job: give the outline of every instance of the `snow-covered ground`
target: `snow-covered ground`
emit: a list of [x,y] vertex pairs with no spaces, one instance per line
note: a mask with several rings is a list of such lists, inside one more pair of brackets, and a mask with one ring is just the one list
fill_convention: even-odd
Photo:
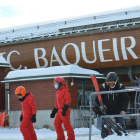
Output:
[[[5,128],[0,128],[0,140],[23,140],[22,134],[20,132],[19,128],[11,128],[13,129]],[[48,129],[43,128],[45,129],[35,129],[37,136],[38,140],[56,140],[56,132]],[[75,129],[74,129],[76,137],[76,140],[89,140],[89,135],[88,137],[89,132],[89,128],[77,128]],[[117,140],[121,138],[121,140],[136,140],[140,139],[140,133],[133,133],[133,135],[127,136],[119,136],[115,135],[109,136],[103,140]],[[100,131],[93,126],[92,131],[92,140],[101,140]],[[65,134],[66,136],[66,131]]]

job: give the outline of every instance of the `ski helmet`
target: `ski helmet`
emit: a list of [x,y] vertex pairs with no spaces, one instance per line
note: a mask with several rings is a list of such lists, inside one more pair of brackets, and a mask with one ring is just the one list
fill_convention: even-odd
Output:
[[15,95],[21,94],[23,98],[26,94],[26,89],[22,86],[18,86],[20,87],[17,87],[15,91]]
[[64,83],[64,78],[62,77],[57,77],[53,80],[55,81],[59,83],[65,84]]
[[106,79],[106,82],[116,82],[118,77],[117,78],[117,74],[114,72],[109,72]]

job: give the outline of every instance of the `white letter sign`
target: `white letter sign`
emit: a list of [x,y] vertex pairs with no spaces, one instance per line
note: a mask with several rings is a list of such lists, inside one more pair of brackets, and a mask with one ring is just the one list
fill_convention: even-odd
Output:
[[[37,68],[43,67],[47,67],[48,65],[48,60],[45,58],[46,54],[46,50],[43,48],[38,48],[34,49],[34,55]],[[45,66],[40,66],[39,59],[43,59],[45,64],[43,65]],[[42,52],[42,56],[40,58],[38,55],[38,51],[41,50]]]
[[73,43],[69,43],[65,45],[62,50],[61,54],[63,59],[67,64],[72,64],[69,62],[68,61],[66,57],[66,48],[70,45],[74,47],[76,55],[76,62],[73,64],[77,65],[80,59],[80,53],[77,45]]

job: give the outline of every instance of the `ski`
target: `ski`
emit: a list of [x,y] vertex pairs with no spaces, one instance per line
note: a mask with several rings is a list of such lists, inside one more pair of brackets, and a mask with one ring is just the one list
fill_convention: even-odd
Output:
[[[89,76],[91,77],[94,87],[95,87],[95,91],[98,92],[100,92],[97,80],[95,76],[91,75]],[[103,103],[102,98],[100,94],[97,94],[98,99],[101,107],[102,107],[102,109],[106,115],[106,111]],[[112,133],[111,129],[108,129],[108,130],[109,135],[113,134]]]
[[[111,132],[112,135],[114,133],[111,128],[108,122],[105,121],[105,123],[104,128],[110,132]],[[97,110],[94,106],[93,109],[93,110],[96,114],[96,118],[98,114],[99,115],[100,114],[98,110],[97,112]]]
[[120,124],[113,121],[109,118],[105,118],[110,121],[110,123],[114,124],[115,126],[116,127],[123,133],[127,136],[128,135],[129,135],[128,131],[125,130]]
[[[94,87],[95,87],[95,91],[98,92],[100,92],[97,80],[95,76],[91,75],[89,76],[91,77]],[[103,103],[102,98],[100,94],[97,94],[97,95],[100,105],[105,113],[106,115],[106,110]]]
[[[126,136],[130,134],[123,128],[122,127],[121,125],[115,122],[109,118],[104,118],[105,123],[107,123],[112,127],[110,128],[114,128],[113,129],[118,135],[122,135],[123,132]],[[95,104],[96,108],[95,106],[93,110],[95,110],[96,113],[100,116],[101,115],[105,115],[103,111],[102,113],[102,109],[101,111],[97,104],[96,102]]]
[[[112,130],[111,132],[112,128],[117,134],[121,136],[122,134],[121,130],[118,128],[117,123],[116,123],[109,118],[105,118],[103,119],[105,123],[106,124],[110,125],[107,127],[111,128],[106,130],[108,130],[110,135],[112,134]],[[95,101],[94,103],[94,108],[93,109],[99,116],[104,115],[106,114],[102,111],[102,110]]]

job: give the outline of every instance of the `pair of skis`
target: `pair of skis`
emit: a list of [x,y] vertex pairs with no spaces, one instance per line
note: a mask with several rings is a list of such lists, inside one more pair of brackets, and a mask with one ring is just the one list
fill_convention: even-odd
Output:
[[[108,130],[109,134],[110,135],[116,133],[121,136],[124,132],[125,135],[128,135],[128,132],[124,129],[120,126],[122,125],[116,123],[109,118],[105,118],[103,119],[104,121],[104,128]],[[100,108],[96,102],[94,104],[93,111],[100,116],[103,115],[105,115],[104,111]]]
[[[127,134],[129,133],[118,124],[113,121],[109,118],[104,118],[104,128],[108,130],[109,134],[110,135],[114,133],[116,133],[121,136],[124,132],[125,135],[129,135]],[[100,94],[97,94],[98,99],[100,104],[100,108],[96,102],[94,104],[93,111],[100,116],[102,115],[106,115],[106,110],[103,103],[102,98]],[[91,77],[93,84],[95,88],[96,93],[97,92],[100,92],[98,84],[95,76],[91,75],[90,77]]]

